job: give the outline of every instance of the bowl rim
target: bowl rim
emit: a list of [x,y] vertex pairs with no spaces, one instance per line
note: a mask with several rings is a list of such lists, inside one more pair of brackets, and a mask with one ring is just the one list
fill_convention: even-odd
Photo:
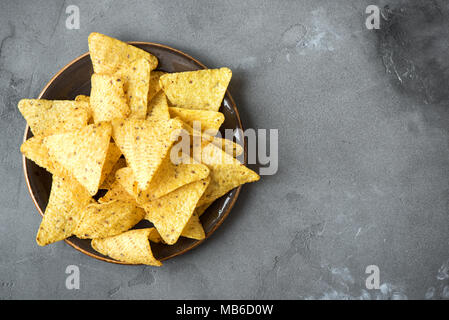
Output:
[[[212,235],[224,221],[228,216],[239,196],[242,186],[242,185],[236,188],[236,192],[231,201],[228,208],[223,214],[221,218],[215,223],[210,231],[205,234],[205,238],[201,240],[196,240],[189,246],[179,251],[160,259],[160,261],[164,261],[170,259],[188,252],[200,245]],[[147,45],[154,46],[172,51],[181,55],[193,61],[204,69],[208,69],[204,64],[187,54],[179,50],[166,45],[151,42],[139,41],[128,41],[126,42],[132,45]],[[59,70],[47,83],[39,94],[37,99],[41,99],[45,92],[56,79],[67,69],[90,54],[89,51],[72,60]],[[134,265],[129,263],[120,261],[104,256],[96,255],[78,246],[67,238],[63,240],[74,248],[90,257],[106,262],[124,265]],[[40,207],[32,190],[28,174],[26,157],[22,154],[22,161],[25,180],[27,185],[28,191],[39,214],[43,217],[44,213]],[[236,115],[239,128],[244,131],[239,112],[237,107],[228,89],[227,88],[225,95],[230,101],[230,104]],[[245,139],[242,140],[243,146],[244,159],[243,164],[247,165],[247,147]],[[26,124],[23,140],[24,143],[27,139],[27,136],[29,132],[29,125]]]

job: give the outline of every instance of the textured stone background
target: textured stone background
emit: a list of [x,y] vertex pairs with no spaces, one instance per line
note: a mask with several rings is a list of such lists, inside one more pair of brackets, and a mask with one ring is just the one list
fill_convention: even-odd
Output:
[[[35,298],[135,298],[139,299],[188,298],[441,298],[449,298],[449,144],[448,3],[443,1],[395,1],[384,13],[380,32],[365,29],[365,7],[377,1],[348,0],[260,1],[162,1],[13,1],[0,0],[0,299]],[[64,65],[87,50],[87,36],[94,30],[122,39],[158,42],[183,50],[211,67],[229,66],[234,72],[230,90],[240,110],[245,127],[279,129],[279,170],[276,175],[263,177],[259,183],[246,186],[229,218],[207,242],[185,255],[166,262],[163,268],[113,265],[87,257],[62,242],[41,248],[36,245],[35,236],[40,220],[25,186],[19,149],[25,124],[16,107],[18,99],[37,96],[49,79]],[[381,290],[365,290],[365,267],[372,264],[380,266]],[[82,288],[70,291],[65,288],[66,267],[72,264],[80,267]],[[81,12],[81,29],[67,31],[65,7],[78,4]],[[382,7],[389,2],[376,2]]]

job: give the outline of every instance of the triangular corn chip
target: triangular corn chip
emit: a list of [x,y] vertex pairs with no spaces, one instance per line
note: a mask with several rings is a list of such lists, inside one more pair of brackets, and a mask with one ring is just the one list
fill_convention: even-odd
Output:
[[212,200],[211,202],[200,205],[202,206],[197,206],[196,210],[195,208],[195,213],[200,217],[202,216],[207,209],[213,202]]
[[154,98],[149,102],[148,107],[148,114],[147,119],[163,120],[167,120],[171,118],[170,117],[169,109],[165,95],[161,90],[160,92],[156,94]]
[[120,157],[122,153],[121,152],[114,142],[110,142],[102,170],[100,181],[100,187],[106,179],[110,174],[114,168]]
[[126,167],[126,162],[125,158],[119,158],[117,162],[115,163],[110,172],[107,176],[103,182],[100,186],[100,189],[110,189],[111,186],[115,180],[115,175],[118,169],[120,169],[124,167]]
[[62,166],[89,191],[90,195],[95,195],[98,190],[100,182],[102,169],[104,164],[110,141],[111,133],[111,125],[108,123],[100,123],[87,126],[78,131],[52,135],[44,139],[44,143],[47,148],[52,160],[57,162]]
[[93,118],[93,112],[90,106],[90,97],[85,95],[79,95],[75,97],[75,101],[82,102],[83,102],[87,103],[88,107],[88,122],[90,125],[90,123]]
[[146,212],[145,219],[152,222],[166,244],[175,244],[192,215],[195,209],[197,203],[206,189],[209,182],[209,177],[186,185],[162,197],[150,202],[146,203],[142,206]]
[[212,202],[226,193],[242,184],[257,181],[260,179],[259,175],[246,167],[240,162],[224,152],[219,148],[212,144],[209,144],[203,148],[201,154],[201,161],[209,167],[211,182],[201,198],[198,202],[197,207]]
[[221,68],[219,69],[210,69],[195,71],[176,73],[165,74],[160,77],[160,84],[168,99],[173,106],[191,109],[218,111],[220,107],[232,74],[231,70],[227,68]]
[[150,76],[150,66],[148,61],[144,59],[139,59],[128,64],[123,66],[114,74],[121,76],[124,80],[124,88],[130,109],[130,118],[141,119],[145,119],[147,113],[148,95]]
[[116,179],[110,186],[109,189],[106,194],[102,197],[98,199],[99,204],[100,203],[105,203],[110,202],[114,200],[118,200],[128,202],[135,204],[136,204],[135,197],[128,193]]
[[159,82],[159,77],[166,73],[162,71],[151,71],[150,75],[150,79],[148,95],[148,101],[149,103],[152,99],[161,89]]
[[128,105],[128,101],[124,89],[124,81],[122,77],[103,74],[93,74],[91,80],[92,88],[91,90],[90,105],[92,109],[94,122],[97,123],[103,121],[110,121],[119,118],[125,118],[130,112],[130,108]]
[[200,240],[204,239],[205,238],[205,234],[204,229],[201,223],[198,215],[195,210],[191,217],[184,228],[181,234],[181,236],[193,239]]
[[131,119],[125,120],[115,120],[112,122],[113,128],[113,137],[115,142],[125,156],[127,163],[132,169],[136,180],[140,189],[145,191],[154,174],[162,162],[181,129],[182,125],[181,121],[176,119],[172,119],[165,121],[151,121]]
[[[200,141],[202,145],[206,145],[212,142],[216,146],[220,148],[227,153],[235,157],[241,155],[243,152],[243,147],[239,144],[227,139],[222,138],[210,135],[206,132],[202,132],[195,130],[189,125],[183,121],[183,129],[187,131],[192,137],[192,141],[191,145],[196,147],[196,141]],[[196,136],[199,139],[195,139]]]
[[151,248],[149,240],[154,229],[155,228],[147,228],[143,229],[131,230],[115,236],[102,239],[93,239],[91,244],[94,249],[102,254],[123,262],[131,264],[143,264],[156,266],[160,266],[163,264],[154,258]]
[[86,126],[89,118],[89,106],[86,102],[59,100],[27,99],[23,99],[19,101],[18,107],[31,129],[34,135],[47,135],[76,130]]
[[112,201],[112,202],[100,204],[90,204],[84,209],[79,223],[74,233],[78,238],[87,239],[104,238],[120,234],[130,229],[140,221],[144,217],[145,213],[143,209],[137,207],[132,203],[120,201]]
[[187,124],[191,127],[193,127],[193,122],[197,121],[201,123],[201,131],[210,130],[218,130],[224,121],[224,114],[220,112],[211,111],[205,110],[197,110],[182,108],[173,107],[169,107],[169,113],[172,118],[179,117],[183,122]]
[[62,173],[64,169],[57,163],[53,163],[50,159],[48,152],[48,150],[43,143],[45,136],[41,135],[31,137],[22,144],[20,149],[23,155],[34,162],[39,166],[45,169],[53,174],[57,174],[63,176],[64,174]]
[[161,197],[185,185],[198,180],[205,179],[209,174],[209,170],[207,166],[197,163],[181,163],[177,165],[171,163],[169,154],[164,160],[152,179],[149,186],[146,190],[139,191],[131,168],[122,168],[116,172],[116,179],[120,182],[127,192],[133,194],[136,199],[137,203],[142,204]]
[[124,65],[128,65],[135,60],[143,58],[149,62],[150,68],[152,70],[156,68],[158,63],[157,58],[151,54],[143,50],[116,39],[95,32],[90,34],[88,39],[90,55],[95,73],[109,74],[113,74]]
[[36,239],[37,243],[42,246],[70,237],[73,233],[79,221],[83,209],[93,200],[85,189],[79,185],[70,185],[70,182],[63,178],[54,175],[49,200]]

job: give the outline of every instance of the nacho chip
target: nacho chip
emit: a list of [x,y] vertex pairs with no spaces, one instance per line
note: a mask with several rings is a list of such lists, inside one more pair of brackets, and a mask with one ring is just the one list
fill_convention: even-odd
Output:
[[231,70],[227,68],[221,68],[219,69],[208,69],[196,71],[165,74],[160,77],[160,84],[168,99],[173,106],[191,109],[195,109],[215,111],[219,110],[232,74]]
[[173,107],[169,107],[169,112],[171,117],[178,117],[185,123],[192,127],[194,121],[199,121],[201,124],[201,131],[210,130],[214,130],[218,131],[221,125],[224,121],[224,114],[219,112],[204,110],[197,110],[182,108]]
[[204,229],[200,221],[198,214],[197,214],[195,210],[194,212],[184,228],[181,234],[181,236],[193,239],[200,240],[204,239],[205,238],[205,234]]
[[83,208],[93,201],[88,192],[82,187],[77,187],[72,185],[64,178],[53,176],[52,188],[47,206],[40,226],[37,235],[36,240],[38,245],[43,246],[70,237],[73,233],[79,221]]
[[122,153],[121,152],[114,142],[110,142],[106,156],[102,170],[100,181],[100,186],[102,185],[113,169],[118,161]]
[[87,126],[78,131],[52,135],[45,138],[44,143],[47,148],[52,160],[57,162],[62,166],[89,191],[90,195],[95,195],[98,190],[100,182],[102,170],[104,164],[110,141],[111,131],[111,125],[108,123],[100,123]]
[[224,152],[219,148],[212,144],[209,144],[201,150],[201,161],[209,167],[211,182],[201,198],[198,202],[197,206],[201,206],[212,202],[226,193],[242,184],[257,181],[260,179],[259,175],[245,166],[237,160]]
[[166,73],[162,71],[151,71],[150,75],[150,79],[148,95],[148,102],[150,102],[153,98],[161,89],[159,82],[159,77]]
[[204,205],[198,206],[197,206],[196,210],[195,208],[195,213],[200,217],[204,214],[207,209],[213,202],[212,200],[211,202],[203,204]]
[[112,185],[115,180],[115,175],[117,171],[118,170],[124,167],[126,167],[126,162],[125,158],[119,158],[117,162],[115,163],[110,172],[105,179],[102,184],[101,184],[99,189],[110,189]]
[[109,189],[106,194],[102,197],[98,199],[99,204],[100,203],[107,203],[116,200],[118,200],[131,203],[136,204],[135,198],[125,190],[119,182],[115,180],[111,185]]
[[148,186],[154,174],[162,162],[175,139],[174,135],[180,131],[182,124],[179,120],[173,119],[166,121],[151,121],[131,119],[125,120],[115,120],[112,122],[113,128],[113,137],[116,144],[120,148],[126,159],[128,164],[132,169],[136,180],[140,189],[145,190]]
[[102,74],[93,74],[91,80],[92,87],[90,101],[90,105],[92,109],[94,122],[97,123],[103,121],[110,121],[119,118],[125,118],[130,112],[130,108],[128,105],[128,101],[124,91],[124,81],[122,77]]
[[95,32],[90,34],[88,39],[90,55],[95,73],[106,74],[113,74],[124,65],[128,65],[135,60],[143,58],[149,62],[150,68],[152,70],[156,68],[158,63],[157,58],[151,54],[143,50],[116,39]]
[[127,65],[122,66],[114,75],[118,75],[124,79],[124,89],[130,109],[130,118],[145,119],[147,111],[148,95],[150,76],[150,66],[147,60],[143,59],[139,59]]
[[45,136],[41,135],[37,135],[39,136],[34,136],[25,141],[21,146],[20,150],[25,157],[31,160],[41,167],[53,174],[58,174],[62,176],[63,169],[57,163],[53,163],[50,159],[48,152],[48,150],[43,143]]
[[[233,141],[226,139],[210,135],[206,132],[202,132],[195,130],[189,125],[183,121],[183,129],[187,131],[192,137],[191,146],[197,146],[196,142],[201,140],[201,144],[204,146],[210,143],[212,143],[216,146],[220,148],[227,153],[234,157],[237,157],[243,153],[243,147],[239,144]],[[193,154],[193,152],[190,153]]]
[[148,105],[148,114],[147,119],[153,120],[166,120],[170,119],[170,115],[168,106],[167,101],[165,95],[161,90],[151,101]]
[[104,255],[120,261],[132,264],[143,264],[157,266],[162,266],[161,262],[155,259],[152,253],[149,240],[154,229],[155,228],[147,228],[143,229],[131,230],[115,236],[102,239],[93,239],[91,243],[92,248]]
[[100,204],[90,204],[84,209],[79,223],[74,233],[78,238],[87,239],[104,238],[120,234],[130,229],[140,221],[144,217],[145,213],[143,209],[137,207],[132,203],[120,201],[112,201],[112,202]]
[[206,178],[186,185],[160,198],[142,205],[146,213],[145,219],[152,222],[166,244],[175,244],[192,215],[198,201],[206,189],[210,179]]
[[147,189],[142,191],[138,190],[137,184],[135,181],[133,173],[131,168],[123,168],[117,171],[116,178],[129,193],[133,194],[136,199],[137,203],[142,204],[161,197],[185,185],[198,180],[205,179],[209,174],[209,169],[205,165],[198,163],[181,163],[177,165],[173,164],[170,160],[170,155],[168,154],[156,172]]
[[78,101],[90,103],[90,97],[85,95],[79,95],[75,97],[75,101]]
[[27,99],[23,99],[19,101],[18,107],[31,129],[34,135],[50,135],[52,134],[77,130],[87,125],[89,114],[89,107],[86,102],[59,100]]

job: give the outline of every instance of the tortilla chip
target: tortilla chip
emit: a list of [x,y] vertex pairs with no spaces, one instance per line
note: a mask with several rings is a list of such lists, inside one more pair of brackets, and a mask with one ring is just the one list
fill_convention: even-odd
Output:
[[82,211],[93,200],[88,193],[83,187],[69,186],[70,183],[64,177],[53,176],[52,188],[49,199],[36,239],[38,245],[43,246],[70,237],[73,233],[80,219]]
[[165,74],[160,77],[160,84],[168,99],[173,106],[191,109],[195,109],[215,111],[219,110],[232,74],[231,70],[227,68],[221,68],[219,69],[208,69],[196,71]]
[[82,102],[83,102],[87,103],[88,109],[87,108],[88,114],[88,124],[93,123],[92,118],[93,120],[93,114],[92,110],[90,106],[90,97],[85,95],[79,95],[75,97],[75,101]]
[[150,75],[150,79],[148,95],[148,101],[149,103],[152,99],[161,89],[159,82],[159,77],[166,73],[162,71],[151,71]]
[[99,204],[100,203],[105,203],[110,202],[116,200],[118,200],[131,203],[136,204],[135,198],[124,189],[120,183],[116,180],[111,184],[111,185],[109,189],[106,194],[102,197],[98,199]]
[[161,262],[155,259],[152,253],[149,239],[154,228],[141,229],[131,230],[115,236],[102,239],[93,239],[91,243],[92,248],[104,255],[120,261],[132,264],[143,264],[157,266],[162,266]]
[[104,164],[110,141],[111,131],[111,125],[108,123],[100,123],[87,126],[78,131],[52,135],[45,138],[44,143],[47,148],[52,160],[57,162],[62,166],[89,191],[90,195],[95,195],[98,190],[100,182],[102,170]]
[[220,148],[227,153],[234,157],[240,156],[243,152],[243,147],[239,144],[233,141],[226,139],[210,135],[206,132],[201,132],[194,130],[191,126],[184,122],[183,123],[183,128],[192,136],[192,140],[191,145],[192,146],[196,145],[196,141],[195,137],[198,137],[198,139],[202,144],[204,146],[210,143],[212,143],[216,146]]
[[57,163],[53,163],[50,159],[48,152],[48,150],[43,143],[45,136],[41,135],[37,135],[39,136],[34,136],[25,141],[21,146],[20,150],[25,157],[31,160],[41,167],[53,174],[57,173],[63,176],[62,171],[64,170]]
[[151,101],[148,105],[148,114],[147,119],[163,120],[167,120],[171,118],[170,117],[169,109],[165,95],[161,90]]
[[104,184],[103,183],[110,174],[113,169],[121,156],[121,152],[114,142],[110,142],[102,170],[100,181],[100,186]]
[[132,119],[126,120],[115,120],[112,122],[113,130],[113,137],[115,142],[125,156],[127,163],[132,169],[136,180],[140,189],[145,190],[148,186],[154,174],[162,162],[175,139],[174,135],[179,134],[182,124],[178,119],[171,119],[167,121],[151,121]]
[[242,184],[257,181],[260,179],[259,175],[245,166],[237,160],[224,152],[219,148],[212,144],[209,144],[203,148],[201,154],[201,161],[209,167],[211,182],[201,198],[198,202],[197,207],[212,202],[226,193]]
[[78,238],[85,239],[89,239],[104,238],[120,234],[130,229],[140,221],[144,217],[145,213],[141,208],[137,208],[134,204],[128,202],[118,201],[111,201],[113,202],[98,204],[90,204],[84,209],[79,223],[74,233]]
[[198,214],[197,214],[195,210],[194,212],[184,228],[181,234],[181,236],[193,239],[200,240],[204,239],[205,238],[205,234],[204,229],[200,221]]
[[128,101],[124,89],[124,81],[122,77],[102,74],[93,74],[91,80],[92,87],[90,101],[90,105],[92,109],[94,122],[97,123],[103,121],[110,121],[119,118],[125,118],[130,112],[130,108],[128,105]]
[[186,185],[160,198],[142,205],[146,213],[145,219],[152,222],[166,244],[175,244],[192,215],[198,201],[206,189],[210,179],[206,178]]
[[147,60],[143,59],[139,59],[128,64],[123,66],[114,74],[118,75],[124,79],[124,89],[130,108],[130,118],[145,119],[147,111],[148,95],[150,76],[150,66]]
[[115,180],[115,175],[117,171],[119,169],[127,166],[125,158],[119,158],[117,162],[115,163],[110,172],[105,179],[102,184],[101,184],[99,189],[109,189]]
[[169,112],[171,117],[178,117],[185,123],[192,127],[194,121],[199,121],[201,124],[201,131],[210,130],[214,130],[218,131],[221,125],[224,121],[224,114],[219,112],[204,110],[197,110],[182,108],[173,107],[169,107]]
[[116,39],[95,32],[90,34],[88,39],[90,55],[95,73],[106,74],[114,74],[117,70],[125,65],[128,65],[135,60],[143,58],[149,62],[150,68],[152,70],[156,68],[158,63],[157,58],[151,54],[143,50]]
[[203,204],[204,205],[198,206],[197,206],[196,210],[195,208],[195,213],[200,217],[202,216],[207,209],[213,202],[212,200],[211,202]]
[[89,106],[86,102],[59,100],[27,99],[23,99],[19,101],[18,107],[31,129],[34,135],[50,135],[52,134],[77,130],[87,125],[89,114]]

